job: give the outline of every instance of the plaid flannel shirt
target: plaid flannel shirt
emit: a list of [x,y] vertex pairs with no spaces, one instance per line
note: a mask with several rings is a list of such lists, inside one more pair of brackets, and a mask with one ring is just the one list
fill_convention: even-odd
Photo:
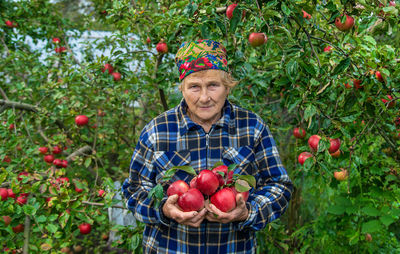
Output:
[[[231,104],[227,99],[223,109],[223,115],[212,127],[208,134],[186,114],[186,105],[184,98],[178,106],[158,116],[145,126],[133,154],[130,165],[130,176],[124,182],[122,189],[124,195],[127,200],[127,206],[133,213],[138,220],[145,223],[142,246],[144,253],[255,253],[256,249],[256,242],[255,231],[262,229],[270,222],[281,216],[287,207],[291,196],[292,184],[286,171],[281,162],[275,142],[268,127],[259,116],[249,111]],[[204,220],[199,228],[182,225],[164,216],[162,212],[162,206],[155,208],[154,203],[148,196],[149,191],[159,183],[163,185],[165,191],[169,184],[180,179],[189,183],[193,177],[185,172],[178,170],[170,181],[161,183],[164,172],[174,166],[191,165],[198,173],[204,169],[211,169],[214,164],[220,161],[227,165],[234,163],[238,165],[234,173],[253,175],[256,179],[256,188],[251,190],[247,203],[249,215],[246,221],[223,224]]]

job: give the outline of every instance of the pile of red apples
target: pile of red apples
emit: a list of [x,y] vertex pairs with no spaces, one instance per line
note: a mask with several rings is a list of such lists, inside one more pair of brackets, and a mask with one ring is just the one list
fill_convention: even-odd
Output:
[[250,191],[240,192],[235,188],[235,183],[236,181],[233,176],[233,171],[229,171],[227,166],[222,165],[216,167],[211,170],[205,169],[192,179],[189,184],[182,180],[177,180],[170,185],[167,190],[167,196],[171,196],[177,194],[179,197],[177,202],[180,208],[185,212],[198,211],[204,207],[205,199],[209,198],[209,201],[218,208],[221,212],[229,212],[236,207],[236,195],[242,195],[244,201],[247,201]]

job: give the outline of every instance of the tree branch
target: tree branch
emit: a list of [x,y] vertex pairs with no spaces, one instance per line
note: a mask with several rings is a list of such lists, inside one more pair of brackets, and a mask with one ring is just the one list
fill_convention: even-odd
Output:
[[311,36],[308,32],[303,26],[302,29],[305,33],[306,33],[309,45],[310,45],[312,53],[314,54],[317,60],[319,68],[321,68],[321,64],[318,56],[314,49],[313,45],[310,38],[311,38]]
[[29,252],[29,245],[30,231],[30,227],[31,221],[29,216],[27,215],[25,216],[24,231],[24,241],[23,250],[23,254],[28,254]]
[[[82,201],[82,204],[84,204],[96,206],[105,206],[105,204],[104,203],[100,203],[87,201]],[[110,207],[115,208],[123,209],[127,210],[128,209],[123,206],[118,205],[114,205]]]
[[65,159],[69,162],[70,162],[74,160],[74,157],[78,156],[85,155],[90,152],[91,154],[92,152],[92,148],[88,145],[86,146],[85,146],[77,150],[71,154]]
[[0,98],[0,105],[3,105],[7,107],[8,108],[13,108],[26,110],[34,112],[38,112],[39,111],[37,107],[30,104],[22,103],[13,101],[5,100],[1,100]]

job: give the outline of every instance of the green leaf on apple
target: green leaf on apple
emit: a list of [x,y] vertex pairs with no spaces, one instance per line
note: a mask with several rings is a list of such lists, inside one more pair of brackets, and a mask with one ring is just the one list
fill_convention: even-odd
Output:
[[216,167],[224,165],[222,161],[219,161],[215,163],[212,167],[212,169],[216,168]]
[[234,170],[237,166],[237,164],[230,164],[228,167],[228,172],[233,171],[234,171]]
[[250,190],[251,188],[249,184],[248,185],[247,181],[243,180],[237,180],[235,183],[235,189],[239,192],[245,192]]
[[158,208],[161,203],[161,201],[164,196],[163,188],[161,184],[157,184],[154,188],[152,188],[148,194],[148,198],[153,199],[155,203],[155,207]]
[[170,169],[171,170],[180,170],[184,171],[189,174],[193,175],[197,175],[195,170],[194,170],[192,166],[175,166]]
[[240,179],[246,181],[251,187],[256,188],[256,180],[254,176],[250,175],[239,175],[238,179]]

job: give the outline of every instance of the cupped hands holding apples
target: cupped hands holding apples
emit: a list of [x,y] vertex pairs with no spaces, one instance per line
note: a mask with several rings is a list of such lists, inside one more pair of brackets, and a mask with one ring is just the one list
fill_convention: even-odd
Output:
[[[163,214],[167,217],[173,219],[179,223],[198,228],[204,219],[212,222],[227,223],[246,220],[249,212],[246,205],[246,202],[249,196],[250,185],[255,187],[255,180],[253,176],[233,175],[233,169],[237,166],[233,164],[229,167],[224,165],[215,165],[212,170],[205,169],[192,179],[189,186],[184,180],[178,180],[174,182],[168,187],[167,192],[168,197],[162,208]],[[171,169],[173,173],[178,169],[181,169],[192,174],[196,172],[190,167],[176,167]],[[169,176],[170,172],[165,175]]]

